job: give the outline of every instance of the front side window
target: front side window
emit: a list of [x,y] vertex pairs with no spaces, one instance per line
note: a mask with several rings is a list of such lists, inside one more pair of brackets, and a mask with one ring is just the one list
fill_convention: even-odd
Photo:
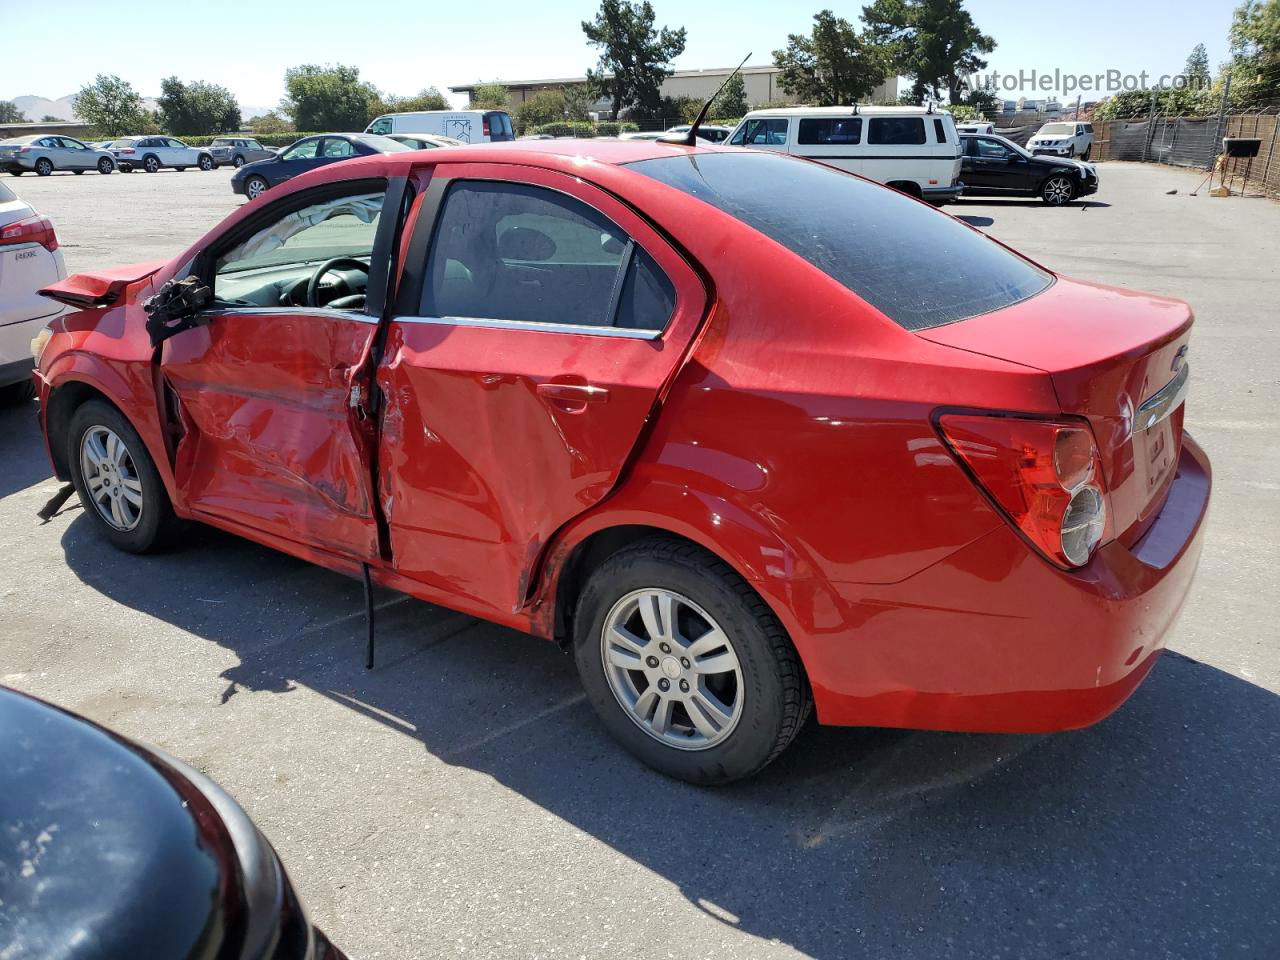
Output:
[[802,118],[799,122],[797,142],[803,145],[840,145],[860,143],[862,122],[860,117],[840,118]]
[[260,143],[256,140],[249,140],[244,142],[243,146],[250,149],[262,150],[263,148]]
[[316,157],[320,142],[319,139],[309,139],[297,143],[285,151],[282,155],[282,159],[288,160],[301,159],[307,159]]
[[1001,160],[1005,160],[1012,155],[1007,147],[997,141],[978,137],[976,141],[976,155],[981,158]]
[[[385,195],[380,190],[347,195],[331,196],[291,209],[217,257],[214,269],[214,293],[219,301],[258,306],[305,305],[306,284],[321,265],[338,257],[369,264]],[[363,294],[369,272],[349,263],[317,284],[323,300],[309,305],[317,306],[335,297]]]
[[1053,281],[1051,276],[963,223],[890,190],[828,166],[773,153],[744,152],[666,157],[627,164],[627,169],[652,177],[718,209],[767,236],[840,283],[904,329],[923,330],[1003,308],[1039,293]]
[[382,135],[391,133],[393,129],[393,120],[389,117],[379,117],[369,127],[366,132],[371,134]]
[[784,118],[752,118],[747,120],[733,140],[733,144],[748,146],[784,146],[787,140],[788,120]]
[[168,138],[167,143],[170,148],[181,149],[186,149],[187,145],[183,142],[174,138]]
[[868,143],[880,145],[921,145],[926,142],[924,120],[920,117],[879,117],[870,119],[869,126]]
[[[527,185],[481,181],[459,181],[450,187],[433,237],[420,309],[424,316],[476,318],[516,322],[662,329],[675,300],[669,282],[656,265],[611,221],[581,201],[549,189]],[[623,269],[622,290],[615,292]],[[669,305],[663,314],[663,297]]]

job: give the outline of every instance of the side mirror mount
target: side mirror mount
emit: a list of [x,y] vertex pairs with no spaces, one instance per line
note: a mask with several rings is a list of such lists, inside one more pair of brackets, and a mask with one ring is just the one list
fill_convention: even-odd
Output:
[[146,327],[153,347],[159,347],[162,342],[178,333],[197,325],[196,318],[200,310],[212,300],[212,290],[200,278],[193,275],[181,280],[171,280],[165,283],[157,293],[143,303],[143,308],[148,316]]

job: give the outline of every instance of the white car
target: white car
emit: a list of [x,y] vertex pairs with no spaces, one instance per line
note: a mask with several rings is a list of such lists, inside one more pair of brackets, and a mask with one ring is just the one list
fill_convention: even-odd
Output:
[[957,132],[962,135],[966,134],[977,135],[995,135],[995,127],[993,123],[983,122],[969,121],[956,124]]
[[55,314],[64,308],[36,292],[65,278],[66,270],[52,223],[20,199],[4,184],[0,182],[0,402],[7,403],[31,399],[32,340]]
[[128,173],[137,168],[153,173],[166,167],[182,171],[189,167],[196,167],[205,171],[212,170],[215,165],[212,155],[206,150],[191,147],[174,137],[162,136],[145,136],[119,139],[112,142],[111,150],[122,173]]
[[951,114],[923,107],[797,107],[754,110],[743,118],[725,143],[805,157],[867,177],[939,206],[955,200],[964,191],[960,179],[962,147]]
[[1091,123],[1079,122],[1054,122],[1046,124],[1028,140],[1027,148],[1031,153],[1074,158],[1090,159],[1094,135]]

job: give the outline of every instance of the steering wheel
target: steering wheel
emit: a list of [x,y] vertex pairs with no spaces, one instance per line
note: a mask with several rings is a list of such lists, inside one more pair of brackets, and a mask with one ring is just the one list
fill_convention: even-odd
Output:
[[[322,263],[311,275],[307,284],[305,300],[306,305],[314,307],[322,306],[318,299],[320,282],[324,275],[339,268],[352,269],[358,269],[368,275],[370,269],[369,265],[357,259],[349,257],[337,257]],[[349,301],[359,297],[363,300],[364,294],[354,294],[337,298],[327,306],[354,307],[356,303],[339,303],[343,301]]]

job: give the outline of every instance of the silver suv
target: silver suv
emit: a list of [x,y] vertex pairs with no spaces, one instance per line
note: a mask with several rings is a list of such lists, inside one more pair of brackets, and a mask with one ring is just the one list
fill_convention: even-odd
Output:
[[247,163],[269,158],[275,156],[275,151],[260,144],[256,139],[237,137],[220,137],[213,140],[208,149],[213,158],[215,167],[230,164],[238,168]]

